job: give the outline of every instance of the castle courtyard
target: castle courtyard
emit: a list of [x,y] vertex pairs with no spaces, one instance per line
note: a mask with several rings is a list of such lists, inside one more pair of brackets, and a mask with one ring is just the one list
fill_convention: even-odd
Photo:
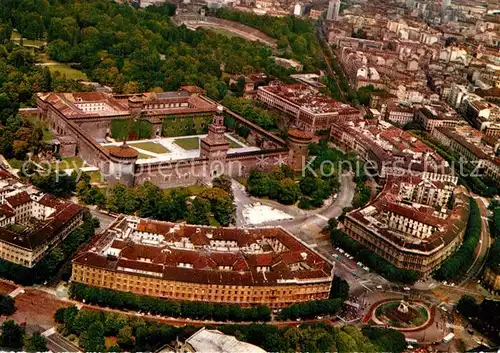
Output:
[[[127,142],[128,145],[139,153],[139,158],[137,162],[139,164],[180,160],[200,157],[199,141],[208,135],[203,134],[201,135],[194,135],[178,137],[162,137],[154,139],[140,140]],[[258,151],[261,149],[255,146],[250,146],[232,136],[231,134],[226,133],[225,136],[230,145],[228,154],[237,153]],[[106,148],[113,146],[120,146],[124,142],[113,142],[111,143],[102,143],[101,145]]]

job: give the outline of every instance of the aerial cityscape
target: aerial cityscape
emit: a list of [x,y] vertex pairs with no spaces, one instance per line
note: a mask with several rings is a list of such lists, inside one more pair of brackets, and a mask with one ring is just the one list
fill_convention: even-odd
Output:
[[500,1],[494,0],[0,0],[0,351],[47,352],[153,352],[157,353],[374,352],[500,352]]

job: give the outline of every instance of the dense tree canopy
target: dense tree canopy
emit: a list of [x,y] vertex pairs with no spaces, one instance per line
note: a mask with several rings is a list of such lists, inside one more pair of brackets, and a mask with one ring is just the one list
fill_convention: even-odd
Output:
[[473,297],[469,295],[463,295],[456,306],[457,311],[472,323],[473,327],[496,342],[500,341],[500,320],[497,319],[500,315],[500,301],[488,299],[484,299],[481,303],[477,303]]
[[[252,122],[257,124],[267,130],[272,130],[277,128],[279,117],[278,115],[274,113],[264,109],[250,100],[243,98],[232,97],[228,96],[222,102],[226,107],[242,116],[246,119]],[[233,130],[237,130],[235,126],[227,126]]]
[[32,336],[26,338],[24,342],[24,351],[29,352],[44,352],[48,351],[46,339],[37,331],[32,334]]
[[465,273],[473,263],[474,259],[474,253],[481,236],[482,226],[481,214],[476,201],[472,196],[469,200],[470,207],[469,208],[470,211],[467,226],[462,243],[458,250],[445,260],[441,266],[434,275],[436,279],[441,280],[453,279]]
[[278,47],[282,52],[283,56],[297,59],[303,63],[305,72],[316,71],[317,68],[324,68],[324,64],[315,35],[313,22],[293,16],[275,17],[268,15],[261,16],[250,12],[246,12],[236,11],[229,8],[222,8],[216,11],[216,16],[225,19],[241,23],[257,29],[274,38],[278,39]]
[[20,351],[23,346],[23,342],[25,334],[25,328],[17,324],[13,320],[9,320],[2,323],[1,327],[0,344],[1,347],[9,349],[16,351]]
[[403,334],[397,330],[379,327],[372,327],[366,326],[362,328],[362,333],[372,341],[372,343],[381,348],[381,351],[386,352],[400,352],[406,349],[407,343]]
[[14,313],[16,309],[15,307],[15,303],[14,299],[10,296],[1,294],[0,297],[0,316],[3,315],[9,316],[13,314]]
[[334,276],[331,289],[330,292],[329,298],[332,299],[340,299],[343,301],[347,300],[349,293],[350,287],[347,281],[342,278],[338,276]]
[[293,204],[299,201],[299,207],[306,209],[321,207],[326,199],[338,188],[339,183],[337,179],[329,177],[322,178],[309,173],[301,177],[298,183],[294,180],[294,172],[288,167],[283,165],[281,168],[277,168],[271,172],[264,172],[256,170],[251,171],[247,180],[247,190],[251,195],[259,197],[268,197],[276,200],[283,204]]
[[[207,327],[207,329],[217,329],[228,335],[233,335],[239,340],[256,345],[269,352],[337,352],[341,353],[389,351],[393,353],[400,353],[406,346],[401,347],[401,333],[391,329],[380,329],[360,330],[353,326],[336,327],[328,324],[320,323],[281,328],[271,325],[253,323],[249,325],[241,325],[229,324],[217,327]],[[55,313],[55,318],[63,335],[74,334],[87,346],[91,337],[94,344],[100,345],[108,337],[118,337],[117,346],[108,351],[155,351],[166,344],[172,344],[174,340],[184,341],[201,328],[192,326],[176,327],[144,319],[139,317],[121,315],[116,313],[100,311],[78,310],[75,306],[60,309]],[[102,329],[97,332],[96,328]]]
[[280,312],[277,317],[278,320],[312,319],[318,316],[328,315],[328,316],[336,314],[340,311],[343,301],[344,300],[338,299],[329,299],[325,300],[317,300],[299,303],[283,308]]
[[[165,90],[176,90],[183,84],[197,85],[206,89],[209,95],[216,99],[221,99],[227,91],[227,85],[222,78],[221,67],[226,72],[232,74],[251,71],[264,71],[270,74],[286,77],[287,71],[273,63],[271,48],[256,42],[251,42],[238,37],[231,38],[203,29],[192,31],[183,26],[176,27],[169,18],[174,12],[172,5],[150,6],[146,9],[137,10],[129,6],[106,0],[86,1],[73,0],[35,1],[31,0],[15,1],[7,0],[2,3],[0,19],[2,25],[0,38],[6,37],[14,26],[24,38],[33,39],[47,39],[47,53],[51,58],[60,62],[77,62],[90,79],[113,86],[117,92],[131,93],[159,88]],[[290,54],[302,61],[311,68],[321,65],[321,57],[317,55],[312,24],[287,16],[288,29],[279,29],[290,43]],[[267,19],[271,28],[279,25],[274,21]],[[23,62],[23,58],[11,57],[17,62]]]
[[[214,178],[214,187],[199,187],[202,191],[194,195],[189,188],[179,188],[163,190],[149,181],[134,188],[128,188],[119,184],[109,189],[106,195],[95,186],[90,185],[90,177],[84,173],[76,185],[76,193],[80,200],[88,204],[95,204],[114,212],[129,214],[137,214],[142,217],[165,221],[178,221],[187,219],[190,224],[207,225],[214,223],[226,226],[233,223],[236,210],[230,184],[230,180],[225,177]],[[195,196],[194,200],[187,199],[191,196]],[[224,189],[215,186],[220,186],[226,188]]]

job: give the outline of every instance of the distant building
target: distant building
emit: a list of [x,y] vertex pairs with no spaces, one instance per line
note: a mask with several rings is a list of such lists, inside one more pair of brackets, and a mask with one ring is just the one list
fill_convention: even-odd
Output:
[[392,104],[387,107],[387,115],[386,120],[399,124],[401,126],[403,126],[410,122],[414,121],[414,112],[413,108],[394,104]]
[[451,6],[451,0],[442,0],[442,11],[444,11],[449,7]]
[[408,132],[396,127],[385,121],[378,121],[374,119],[360,119],[356,121],[340,121],[333,123],[330,133],[330,142],[345,151],[354,151],[369,164],[371,174],[383,179],[391,175],[407,175],[418,176],[426,179],[444,182],[456,182],[458,178],[452,175],[447,162],[434,150]]
[[498,263],[492,266],[487,266],[483,274],[483,281],[488,288],[492,291],[498,293],[496,292],[500,292],[500,266]]
[[293,11],[294,16],[302,16],[304,13],[305,8],[303,4],[299,3],[296,3],[294,7],[294,13]]
[[277,65],[284,67],[288,69],[293,69],[298,72],[300,72],[303,70],[303,66],[300,62],[296,60],[283,58],[277,57],[272,57]]
[[142,8],[149,7],[147,6],[154,5],[159,5],[164,3],[168,1],[166,0],[138,0],[139,6]]
[[469,126],[466,126],[453,129],[443,127],[437,128],[432,132],[432,136],[438,140],[444,145],[448,147],[453,151],[458,153],[469,162],[475,162],[477,167],[476,173],[482,172],[493,180],[500,180],[500,157],[497,157],[498,143],[494,137],[489,137],[474,129]]
[[267,77],[264,73],[258,73],[256,74],[248,74],[250,75],[237,74],[230,77],[229,84],[230,86],[234,85],[238,85],[239,80],[244,80],[244,86],[243,90],[244,96],[248,97],[252,97],[256,92],[257,85],[265,84]]
[[430,104],[424,105],[416,110],[415,115],[415,120],[421,123],[425,130],[429,131],[433,131],[436,127],[443,127],[452,128],[458,125],[463,123],[463,122],[453,109],[449,109],[445,104],[440,104],[434,103]]
[[350,120],[359,118],[361,114],[359,110],[347,104],[339,102],[325,95],[320,93],[315,89],[309,86],[302,84],[284,84],[275,82],[267,86],[262,86],[258,88],[256,99],[268,106],[278,109],[293,117],[292,123],[298,128],[309,132],[313,132],[330,129],[333,122],[343,120]]
[[82,224],[84,207],[70,202],[55,198],[42,192],[33,186],[24,184],[0,167],[0,258],[4,260],[30,268],[34,267],[46,255],[59,244],[75,229]]
[[328,4],[327,15],[327,20],[332,21],[338,21],[339,19],[340,6],[341,2],[340,0],[330,0]]

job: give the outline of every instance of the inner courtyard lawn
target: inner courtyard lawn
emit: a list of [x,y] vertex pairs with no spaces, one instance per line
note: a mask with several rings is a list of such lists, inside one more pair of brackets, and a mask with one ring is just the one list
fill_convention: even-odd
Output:
[[[199,137],[192,137],[188,138],[183,138],[174,140],[175,145],[176,144],[185,150],[194,150],[199,149],[200,144],[199,139],[200,141]],[[229,143],[229,147],[232,148],[239,148],[243,147],[241,144],[227,137],[226,138],[226,139]]]
[[170,151],[161,144],[149,141],[147,142],[138,142],[136,143],[132,142],[128,142],[131,147],[137,148],[151,152],[161,154],[169,153]]
[[189,137],[191,138],[186,138],[178,139],[174,140],[175,145],[176,144],[185,150],[195,150],[199,149],[200,142],[199,141],[199,137]]

